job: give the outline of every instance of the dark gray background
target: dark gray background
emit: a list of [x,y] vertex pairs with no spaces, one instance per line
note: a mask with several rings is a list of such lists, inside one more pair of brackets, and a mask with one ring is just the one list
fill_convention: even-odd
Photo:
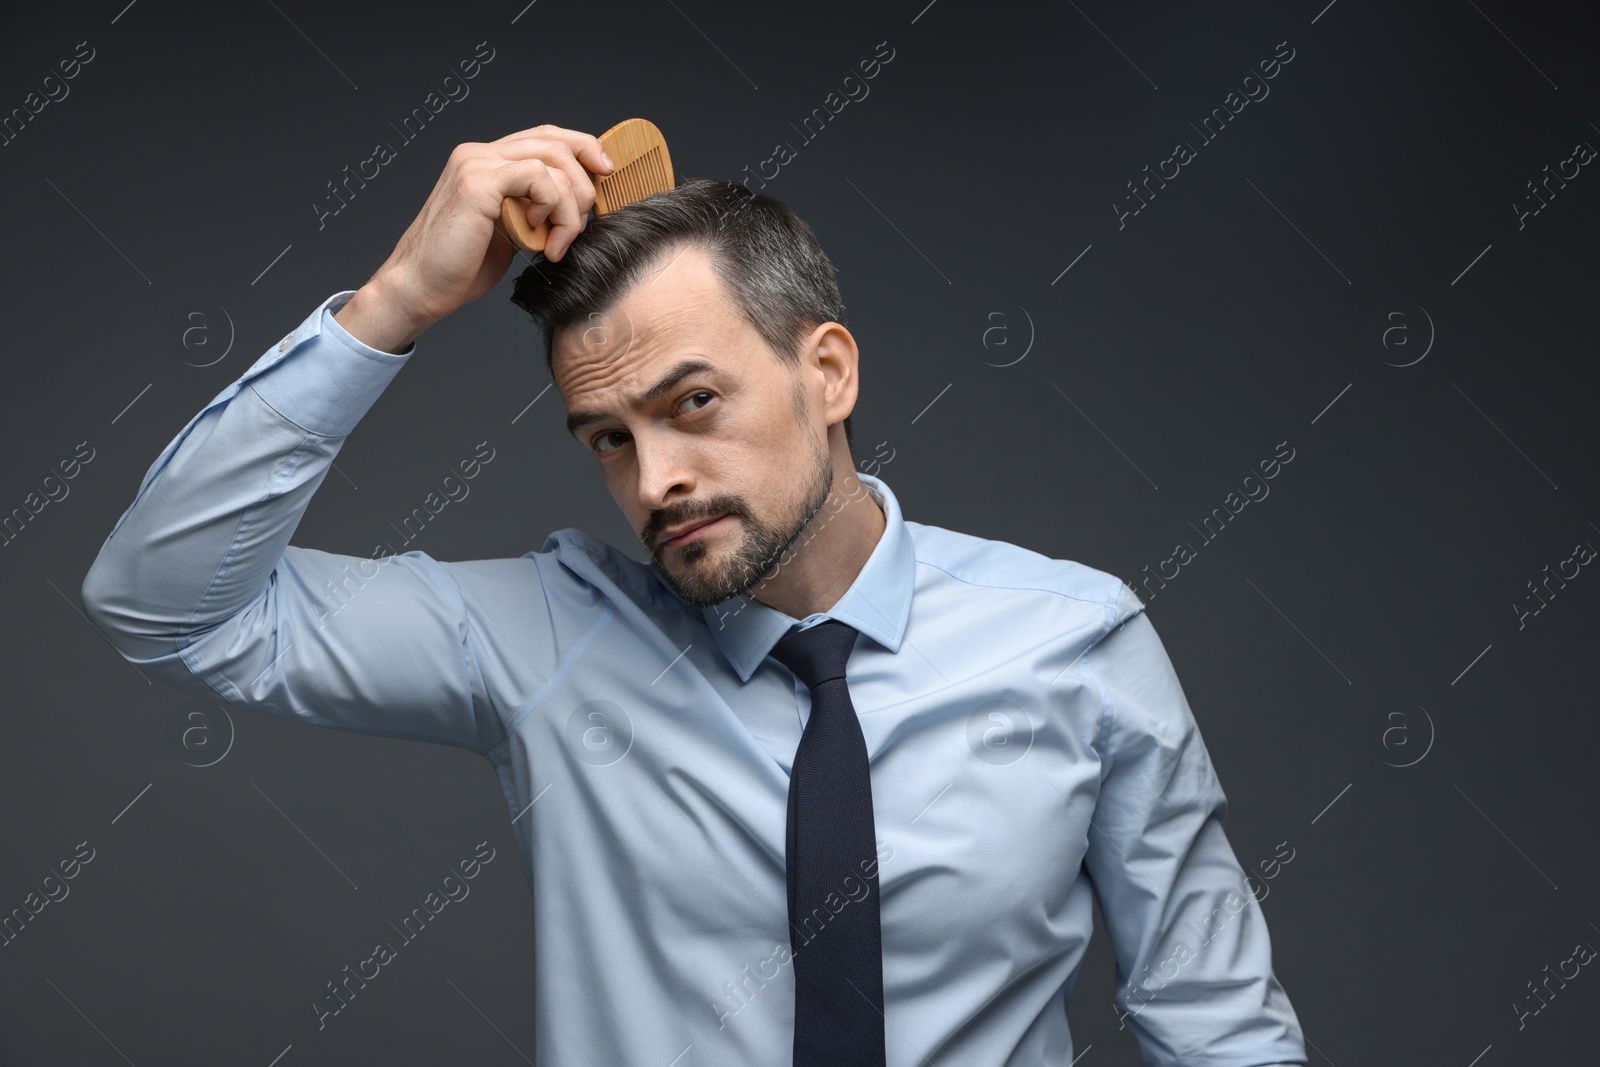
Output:
[[[532,1046],[532,910],[490,764],[460,749],[318,729],[236,709],[226,758],[192,767],[167,732],[189,697],[142,680],[78,611],[78,584],[148,466],[189,418],[332,291],[360,286],[418,210],[452,146],[547,122],[596,133],[634,114],[662,127],[681,175],[738,178],[786,140],[798,153],[765,190],[796,207],[836,262],[863,364],[856,457],[878,456],[909,517],[1083,561],[1135,583],[1185,540],[1199,553],[1150,603],[1229,797],[1229,839],[1252,873],[1285,841],[1295,857],[1264,884],[1275,962],[1318,1064],[1544,1065],[1593,1057],[1600,979],[1586,969],[1519,1030],[1529,983],[1600,935],[1594,826],[1597,737],[1592,683],[1600,584],[1589,566],[1518,627],[1530,582],[1600,536],[1590,363],[1600,176],[1591,164],[1520,230],[1513,204],[1581,141],[1600,147],[1594,24],[1567,3],[1005,4],[750,5],[715,2],[205,5],[115,1],[9,13],[0,46],[0,113],[8,113],[85,39],[96,57],[0,154],[0,240],[7,252],[1,514],[9,514],[84,440],[96,457],[0,551],[7,656],[0,912],[10,912],[82,840],[94,858],[0,956],[0,1057],[6,1064],[524,1063]],[[294,541],[362,557],[483,439],[498,457],[412,546],[448,560],[522,554],[576,525],[642,554],[589,460],[564,432],[540,349],[502,287],[435,328],[346,445]],[[482,839],[499,851],[463,900],[320,1033],[308,1001]],[[483,41],[496,58],[320,231],[313,204]],[[1111,1008],[1112,956],[1098,932],[1069,1012],[1084,1067],[1138,1062]],[[1296,457],[1212,544],[1192,528],[1285,440]],[[1190,130],[1283,41],[1296,55],[1211,145]],[[793,127],[885,40],[895,57],[809,145]],[[1184,139],[1199,156],[1121,230],[1111,205]]]

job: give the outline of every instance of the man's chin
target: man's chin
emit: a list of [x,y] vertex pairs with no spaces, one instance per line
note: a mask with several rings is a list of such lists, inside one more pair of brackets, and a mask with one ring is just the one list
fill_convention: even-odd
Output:
[[725,586],[712,589],[699,585],[687,586],[680,582],[672,582],[672,586],[679,596],[693,606],[702,608],[715,607],[740,595],[744,590],[735,590],[724,593]]
[[715,582],[705,580],[707,575],[687,575],[681,571],[674,572],[661,568],[669,583],[679,596],[697,606],[704,607],[715,606],[741,596],[755,599],[766,581],[775,571],[770,568],[765,573],[739,576],[726,573],[719,574]]
[[666,578],[668,584],[681,598],[698,607],[710,607],[732,598],[745,590],[734,587],[735,581],[728,575],[717,573],[718,563],[711,552],[700,553],[693,561],[686,561],[678,554],[668,552],[668,559],[656,558],[656,569]]

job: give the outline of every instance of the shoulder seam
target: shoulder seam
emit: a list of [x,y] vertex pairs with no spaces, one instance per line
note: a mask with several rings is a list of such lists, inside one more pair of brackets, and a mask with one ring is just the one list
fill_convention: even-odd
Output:
[[1063,590],[1023,584],[1010,585],[996,584],[976,581],[956,574],[945,567],[914,555],[914,559],[917,564],[926,566],[944,573],[952,579],[977,588],[1002,589],[1021,591],[1035,591],[1053,594],[1082,603],[1098,606],[1105,610],[1109,621],[1113,609],[1121,594],[1108,598],[1094,599],[1078,596]]

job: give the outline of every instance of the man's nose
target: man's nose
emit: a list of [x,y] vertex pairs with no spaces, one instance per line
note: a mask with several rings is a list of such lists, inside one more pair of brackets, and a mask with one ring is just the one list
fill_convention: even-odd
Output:
[[639,474],[638,494],[642,505],[653,510],[662,510],[680,498],[693,496],[695,481],[687,450],[681,449],[659,440],[647,441],[636,440],[636,452]]

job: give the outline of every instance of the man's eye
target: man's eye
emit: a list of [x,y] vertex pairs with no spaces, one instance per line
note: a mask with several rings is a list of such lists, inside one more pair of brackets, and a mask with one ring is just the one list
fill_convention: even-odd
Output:
[[612,442],[613,438],[625,438],[626,434],[622,431],[609,431],[597,435],[593,443],[593,451],[600,452],[612,450],[616,447],[620,447],[621,441]]
[[[707,401],[715,396],[710,391],[704,390],[700,390],[690,394],[686,401],[702,397],[708,398]],[[681,403],[678,410],[681,412],[698,410],[698,408],[690,408],[686,409]]]

